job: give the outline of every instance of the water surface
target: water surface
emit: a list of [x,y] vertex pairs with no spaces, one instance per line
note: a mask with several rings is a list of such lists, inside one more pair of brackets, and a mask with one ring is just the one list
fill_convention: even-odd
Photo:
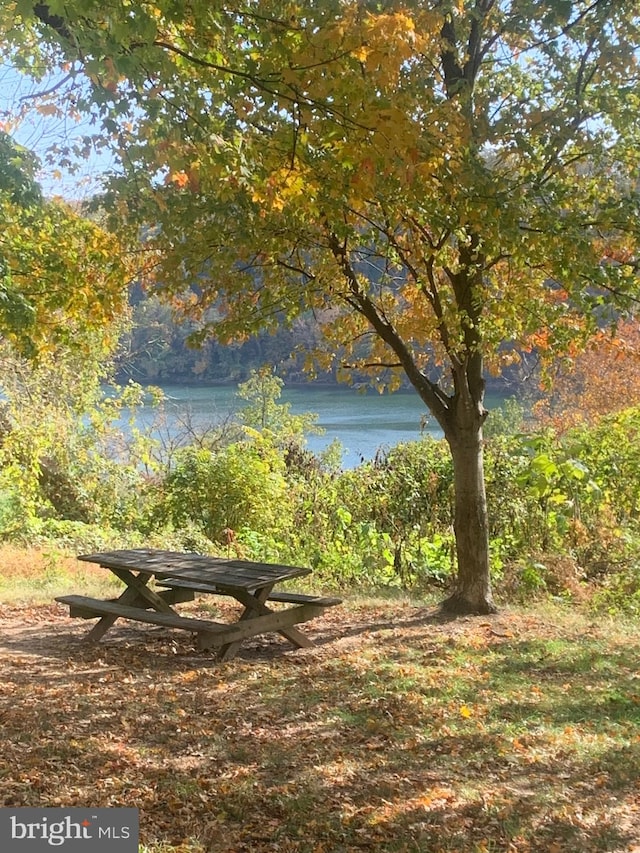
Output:
[[[387,449],[399,443],[416,440],[424,433],[440,438],[443,434],[415,392],[400,391],[393,394],[361,393],[349,387],[323,387],[306,386],[284,388],[279,403],[290,403],[292,414],[314,413],[318,415],[318,426],[324,430],[323,435],[309,435],[306,446],[318,453],[336,439],[343,445],[343,467],[354,467],[364,460],[372,459],[380,448]],[[188,417],[194,426],[200,428],[222,421],[231,416],[246,404],[236,396],[236,389],[232,386],[203,386],[167,385],[162,388],[167,397],[166,411],[169,428],[181,418]],[[153,409],[149,407],[140,410],[137,419],[142,426],[151,423],[155,416]],[[491,408],[501,403],[501,397],[495,396],[488,399],[487,406]]]

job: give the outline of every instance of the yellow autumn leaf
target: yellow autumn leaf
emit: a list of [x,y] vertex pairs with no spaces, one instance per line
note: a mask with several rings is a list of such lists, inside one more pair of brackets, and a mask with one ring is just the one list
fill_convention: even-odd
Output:
[[171,173],[167,181],[176,185],[181,188],[186,186],[189,182],[189,178],[187,174],[184,171]]
[[462,705],[459,710],[460,711],[460,715],[464,718],[470,718],[473,714],[473,712],[471,708],[470,708],[466,705]]
[[352,51],[352,55],[360,62],[366,62],[367,58],[371,52],[371,51],[366,45],[362,45]]

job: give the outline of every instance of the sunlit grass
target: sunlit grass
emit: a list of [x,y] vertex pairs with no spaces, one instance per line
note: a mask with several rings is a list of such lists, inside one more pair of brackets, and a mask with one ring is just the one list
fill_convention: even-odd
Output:
[[29,602],[34,604],[51,602],[55,596],[72,593],[79,593],[100,597],[110,597],[119,587],[119,583],[111,573],[90,564],[81,562],[68,554],[56,548],[41,549],[33,548],[24,549],[4,543],[0,548],[0,602],[7,603]]

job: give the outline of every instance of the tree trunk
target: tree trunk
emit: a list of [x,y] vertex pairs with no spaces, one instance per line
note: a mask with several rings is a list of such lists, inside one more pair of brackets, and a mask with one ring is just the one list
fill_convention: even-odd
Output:
[[484,474],[482,426],[481,422],[457,431],[455,436],[447,436],[453,459],[455,494],[455,513],[454,526],[458,567],[454,593],[442,603],[442,609],[446,612],[457,614],[485,614],[497,612],[492,597],[489,561],[488,521]]

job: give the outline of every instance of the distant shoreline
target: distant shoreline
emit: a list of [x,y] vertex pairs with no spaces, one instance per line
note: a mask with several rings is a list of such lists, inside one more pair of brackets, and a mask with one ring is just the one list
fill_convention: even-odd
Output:
[[[372,393],[378,396],[391,396],[399,394],[416,394],[417,392],[411,385],[403,386],[391,392],[386,388],[381,392],[377,389],[362,383],[352,384],[319,380],[306,382],[298,381],[289,381],[283,378],[283,390],[290,389],[322,390],[349,391],[365,395]],[[116,383],[125,384],[129,381],[135,382],[144,387],[156,387],[175,386],[185,388],[236,388],[247,379],[212,381],[208,380],[198,381],[197,377],[180,378],[165,378],[155,381],[136,379],[129,375],[116,375]],[[492,378],[487,381],[486,392],[490,394],[497,394],[514,396],[518,395],[518,389],[511,383],[506,380]]]

